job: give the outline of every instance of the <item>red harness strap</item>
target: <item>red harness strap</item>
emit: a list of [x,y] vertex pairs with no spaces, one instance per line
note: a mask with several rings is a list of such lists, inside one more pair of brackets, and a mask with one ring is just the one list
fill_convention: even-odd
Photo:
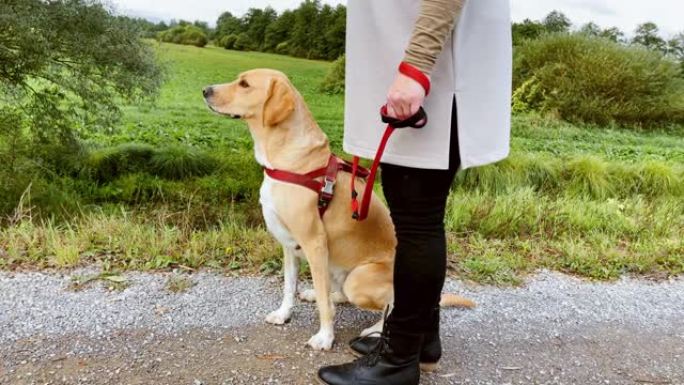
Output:
[[[334,186],[336,182],[338,172],[341,171],[352,173],[353,165],[331,154],[327,165],[323,167],[305,174],[298,174],[287,171],[264,168],[265,173],[270,177],[276,180],[305,187],[318,194],[319,198],[318,205],[319,213],[321,217],[323,216],[333,198],[334,192]],[[369,176],[369,171],[363,168],[359,168],[355,173],[356,177],[365,178]],[[322,182],[317,179],[323,178]]]

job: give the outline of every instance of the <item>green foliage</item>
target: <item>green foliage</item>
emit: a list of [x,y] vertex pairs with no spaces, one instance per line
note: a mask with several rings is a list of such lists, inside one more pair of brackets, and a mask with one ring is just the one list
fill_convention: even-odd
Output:
[[120,116],[119,103],[137,101],[156,95],[161,82],[161,72],[152,49],[139,39],[140,26],[130,19],[112,16],[107,9],[97,3],[83,0],[56,1],[24,0],[19,1],[3,0],[0,21],[0,213],[2,221],[8,215],[18,216],[25,210],[62,218],[76,213],[80,200],[78,176],[83,165],[85,151],[78,138],[89,133],[110,131]]
[[227,49],[234,49],[236,43],[238,39],[237,35],[232,34],[225,36],[221,37],[218,41],[218,46]]
[[194,25],[188,24],[178,25],[170,29],[158,33],[157,37],[160,41],[172,43],[176,44],[191,45],[198,47],[204,47],[208,42],[207,34],[200,28]]
[[145,173],[167,179],[182,179],[206,175],[216,170],[217,166],[215,159],[206,153],[186,146],[172,146],[156,148],[146,144],[131,143],[94,151],[89,155],[83,170],[83,174],[99,182],[110,182],[126,174]]
[[547,32],[545,27],[542,23],[537,21],[533,21],[529,19],[525,19],[522,23],[512,23],[512,33],[513,45],[517,46],[521,44],[526,40],[530,40],[538,38]]
[[543,22],[546,31],[550,33],[564,33],[569,32],[572,23],[569,18],[560,11],[554,10],[546,16]]
[[603,29],[593,22],[589,22],[581,27],[579,31],[581,33],[590,36],[607,39],[616,43],[624,41],[624,33],[616,27],[612,27],[607,29]]
[[518,111],[535,110],[556,114],[567,121],[593,123],[604,125],[619,124],[617,125],[650,127],[666,124],[684,124],[684,81],[681,77],[678,65],[656,52],[620,45],[607,40],[593,38],[583,34],[549,35],[539,39],[527,41],[517,49],[514,64],[514,109]]
[[[227,12],[221,15],[217,22],[216,36],[221,46],[231,49],[250,51],[275,52],[304,58],[333,60],[344,54],[346,23],[346,7],[342,5],[333,8],[329,5],[321,5],[320,0],[304,0],[297,9],[285,11],[279,15],[269,6],[263,9],[251,8],[242,18],[238,18]],[[232,44],[226,44],[225,36],[237,36],[237,41]]]
[[215,159],[204,152],[191,148],[179,146],[173,146],[157,150],[150,160],[150,173],[163,178],[179,180],[199,176],[203,176],[215,171],[217,165]]
[[332,94],[343,94],[345,90],[345,75],[346,57],[341,55],[332,65],[328,73],[321,83],[320,88],[321,92]]
[[636,195],[651,197],[684,197],[684,168],[680,165],[670,165],[658,161],[630,164],[619,162],[608,162],[594,156],[582,155],[559,159],[538,155],[513,155],[507,159],[496,164],[467,170],[459,174],[456,185],[466,190],[505,194],[513,189],[531,188],[538,193],[551,196],[567,196],[592,199],[627,198]]
[[239,51],[248,51],[253,50],[254,47],[252,42],[249,37],[249,35],[245,32],[243,32],[238,35],[234,43],[232,48]]
[[150,145],[144,144],[131,143],[109,148],[97,150],[89,154],[83,170],[84,175],[100,182],[107,182],[129,173],[143,172],[147,170],[151,159],[155,152],[154,148]]
[[659,28],[655,23],[651,22],[647,22],[640,25],[636,28],[635,34],[632,40],[632,43],[641,45],[649,49],[662,52],[666,51],[667,44],[665,40],[659,36]]
[[[0,22],[0,115],[15,114],[20,124],[1,128],[0,132],[25,136],[27,140],[44,142],[59,139],[63,142],[72,140],[77,129],[90,130],[109,127],[119,117],[118,100],[137,100],[141,97],[155,94],[160,85],[161,73],[150,47],[138,39],[141,31],[127,19],[114,17],[100,4],[84,0],[63,0],[47,2],[36,0],[2,0],[3,15]],[[17,106],[10,109],[7,105]]]

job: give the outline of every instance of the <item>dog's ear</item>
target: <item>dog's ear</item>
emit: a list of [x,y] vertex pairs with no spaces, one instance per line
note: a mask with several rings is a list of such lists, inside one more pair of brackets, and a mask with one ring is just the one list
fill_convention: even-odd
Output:
[[282,79],[278,78],[271,78],[269,88],[263,110],[263,123],[265,127],[274,126],[286,120],[293,112],[295,108],[295,98],[294,93],[290,85]]

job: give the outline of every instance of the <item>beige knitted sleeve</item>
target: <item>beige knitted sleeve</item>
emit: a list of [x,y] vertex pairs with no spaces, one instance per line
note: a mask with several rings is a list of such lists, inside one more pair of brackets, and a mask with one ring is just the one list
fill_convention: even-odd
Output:
[[421,6],[420,13],[415,25],[410,43],[406,50],[404,61],[416,67],[429,76],[435,63],[455,25],[456,21],[462,10],[465,0],[421,0]]

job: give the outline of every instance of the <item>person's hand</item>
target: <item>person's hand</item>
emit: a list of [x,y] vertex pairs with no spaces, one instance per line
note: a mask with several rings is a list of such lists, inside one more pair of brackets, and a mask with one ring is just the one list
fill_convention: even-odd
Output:
[[423,104],[426,96],[424,88],[415,80],[399,72],[395,80],[388,91],[387,102],[387,112],[390,117],[403,120],[415,115]]

